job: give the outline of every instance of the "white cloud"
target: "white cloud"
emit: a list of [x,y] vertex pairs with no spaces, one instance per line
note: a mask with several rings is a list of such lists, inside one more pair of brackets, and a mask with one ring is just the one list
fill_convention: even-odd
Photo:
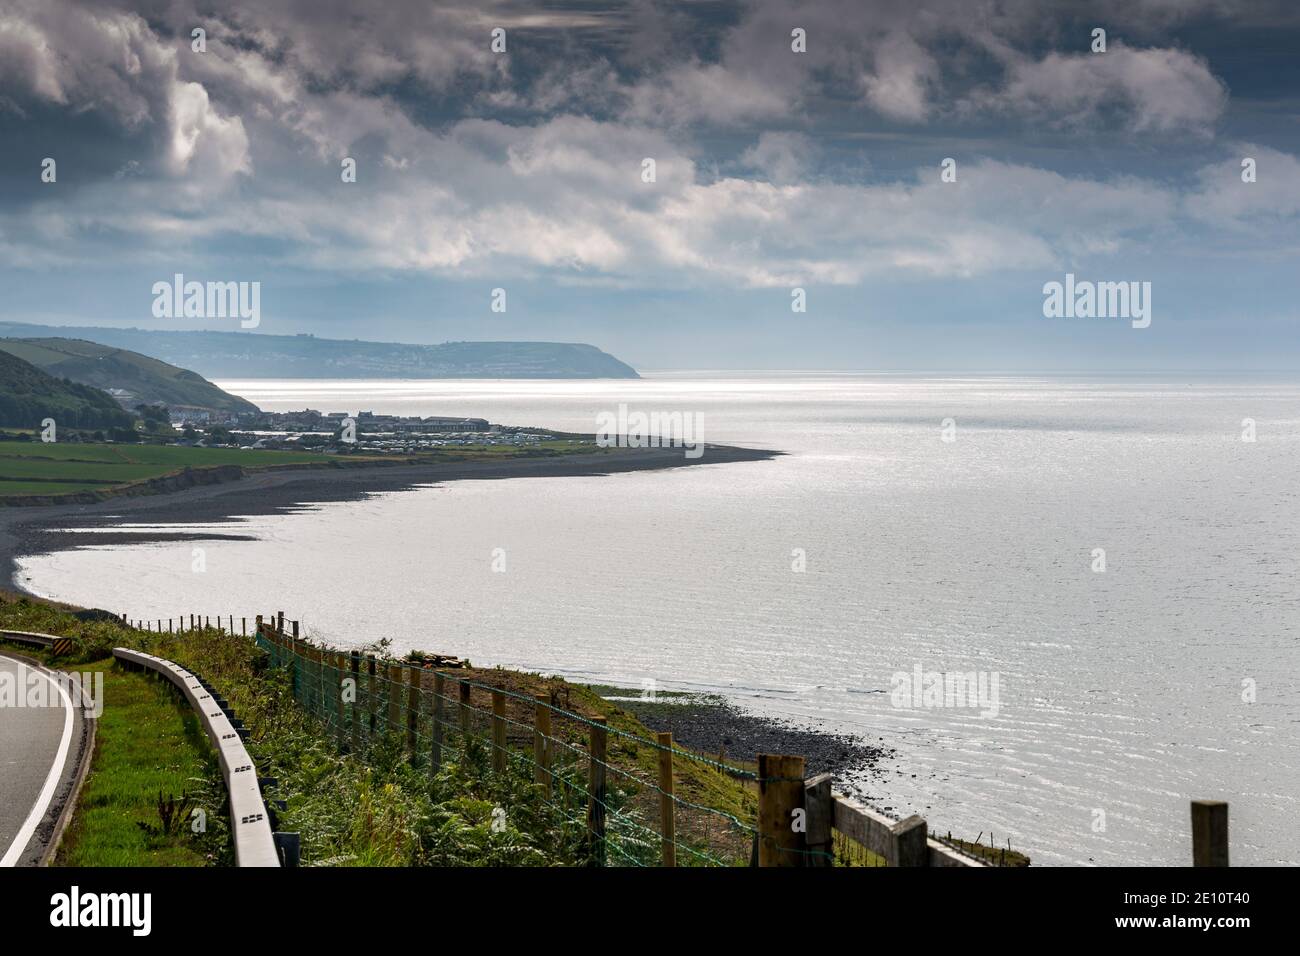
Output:
[[937,82],[939,71],[937,62],[908,34],[898,31],[888,33],[876,49],[873,72],[864,75],[863,82],[866,100],[879,112],[890,118],[911,122],[923,121],[929,113],[928,97],[930,87]]
[[815,143],[805,134],[794,132],[765,131],[761,133],[756,143],[741,154],[739,161],[741,165],[757,170],[771,182],[778,184],[790,184],[800,181],[810,172],[817,150]]
[[963,101],[965,109],[994,109],[1058,126],[1104,130],[1106,110],[1117,111],[1130,131],[1163,133],[1186,131],[1208,134],[1225,109],[1228,96],[1225,86],[1211,73],[1203,60],[1183,51],[1170,49],[1137,49],[1113,42],[1105,53],[1051,53],[1038,60],[1019,58],[1009,65],[1007,82],[1001,88],[978,92]]
[[[1287,222],[1300,216],[1300,158],[1261,145],[1240,143],[1234,145],[1228,158],[1199,170],[1197,188],[1184,197],[1183,204],[1187,216],[1215,225],[1261,232],[1280,221]],[[1242,161],[1247,158],[1255,160],[1255,181],[1248,183],[1242,180]]]
[[167,159],[171,171],[178,176],[194,170],[207,183],[218,183],[236,173],[246,173],[252,171],[248,153],[248,140],[240,117],[223,117],[212,108],[207,92],[201,84],[189,82],[175,84],[171,94],[171,140]]
[[630,91],[630,102],[625,114],[629,120],[669,125],[699,121],[720,124],[775,118],[787,115],[791,108],[790,92],[765,82],[754,74],[728,69],[722,65],[693,62],[676,66],[664,74],[644,79]]

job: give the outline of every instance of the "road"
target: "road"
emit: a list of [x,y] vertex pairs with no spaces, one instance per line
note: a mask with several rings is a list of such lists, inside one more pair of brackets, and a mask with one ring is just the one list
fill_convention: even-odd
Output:
[[[75,707],[67,689],[53,679],[49,672],[0,653],[0,867],[38,864],[54,832],[54,825],[69,794],[79,758],[84,729],[80,708]],[[15,694],[27,702],[29,687],[39,685],[50,706],[15,706]]]

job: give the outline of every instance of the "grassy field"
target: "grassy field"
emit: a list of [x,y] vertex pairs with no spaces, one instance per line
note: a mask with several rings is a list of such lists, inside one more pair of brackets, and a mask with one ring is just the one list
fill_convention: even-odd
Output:
[[203,795],[194,805],[211,821],[219,815],[211,797],[219,793],[220,781],[209,746],[192,709],[162,682],[117,668],[111,658],[72,668],[84,672],[104,671],[106,707],[97,725],[96,749],[76,814],[57,855],[56,866],[205,866],[214,856],[192,830],[193,816],[185,810],[165,829],[159,801]]
[[87,491],[106,491],[190,469],[234,465],[253,470],[366,461],[408,461],[451,462],[559,455],[601,451],[592,445],[564,439],[541,441],[531,448],[501,445],[451,446],[435,451],[412,453],[371,453],[340,456],[309,452],[123,444],[72,444],[21,442],[0,442],[0,498],[22,496],[68,494]]
[[[105,709],[97,724],[95,750],[76,813],[62,841],[54,866],[206,866],[218,855],[226,831],[219,818],[220,776],[213,756],[193,711],[160,682],[115,667],[111,656],[67,668],[87,674],[103,672]],[[164,828],[159,799],[171,801],[184,795],[199,799],[191,805],[202,808],[219,832],[212,835],[193,833],[189,812],[179,815],[172,825]],[[10,645],[0,639],[0,645],[53,666],[61,666],[26,645]]]
[[296,465],[327,460],[327,456],[309,453],[232,449],[217,449],[156,445],[108,444],[77,444],[0,442],[0,496],[45,494],[50,495],[89,490],[101,490],[163,476],[185,469],[229,465],[257,468]]

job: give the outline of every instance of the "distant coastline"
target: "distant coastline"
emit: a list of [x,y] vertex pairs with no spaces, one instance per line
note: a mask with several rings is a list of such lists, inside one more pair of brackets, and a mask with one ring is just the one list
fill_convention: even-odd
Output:
[[[701,458],[687,459],[680,448],[631,448],[544,458],[515,458],[490,462],[440,462],[411,465],[377,465],[320,469],[287,467],[240,476],[232,473],[229,481],[161,491],[155,494],[85,503],[0,508],[0,573],[11,589],[24,590],[15,579],[16,558],[79,546],[108,543],[214,539],[244,536],[215,533],[193,534],[158,532],[148,535],[117,533],[111,527],[128,515],[132,522],[157,524],[232,521],[235,517],[282,513],[307,504],[358,500],[375,493],[406,490],[418,485],[460,480],[488,480],[524,477],[600,476],[628,472],[769,460],[784,453],[778,451],[709,444]],[[104,528],[70,536],[57,531],[70,521]]]
[[81,326],[48,326],[0,320],[0,336],[21,340],[39,339],[67,345],[74,339],[138,353],[210,378],[250,377],[289,378],[639,379],[632,366],[588,343],[520,341],[465,341],[424,344],[319,338],[310,334],[287,335],[244,331],[178,330]]

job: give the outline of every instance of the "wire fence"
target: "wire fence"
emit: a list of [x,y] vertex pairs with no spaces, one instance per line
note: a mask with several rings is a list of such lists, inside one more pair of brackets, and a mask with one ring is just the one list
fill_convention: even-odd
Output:
[[[524,781],[561,830],[572,854],[600,866],[791,866],[1008,865],[1007,851],[973,845],[932,832],[918,816],[902,820],[831,791],[829,775],[815,788],[805,779],[803,758],[761,754],[756,772],[679,747],[667,732],[652,739],[611,724],[606,717],[582,714],[555,691],[538,695],[511,686],[512,671],[470,673],[454,657],[404,662],[357,651],[342,652],[298,638],[298,623],[278,614],[254,619],[251,638],[268,655],[271,666],[288,672],[295,701],[322,723],[341,751],[362,753],[380,746],[401,747],[412,761],[436,775],[446,766],[478,766],[503,783]],[[248,618],[191,616],[178,619],[176,630],[209,630],[249,638]],[[172,621],[136,621],[143,630],[172,631]],[[1025,865],[1021,856],[1009,865]]]
[[[757,835],[755,796],[735,785],[757,782],[755,773],[676,747],[667,733],[652,740],[610,725],[607,719],[560,706],[548,695],[529,695],[450,670],[317,647],[270,624],[258,624],[254,640],[270,655],[271,666],[290,671],[294,699],[323,723],[341,749],[359,752],[394,739],[436,774],[447,764],[483,760],[497,776],[531,780],[542,804],[573,828],[575,843],[586,843],[588,860],[603,866],[729,866],[750,864]],[[731,791],[732,810],[709,805],[703,798],[710,791]]]

